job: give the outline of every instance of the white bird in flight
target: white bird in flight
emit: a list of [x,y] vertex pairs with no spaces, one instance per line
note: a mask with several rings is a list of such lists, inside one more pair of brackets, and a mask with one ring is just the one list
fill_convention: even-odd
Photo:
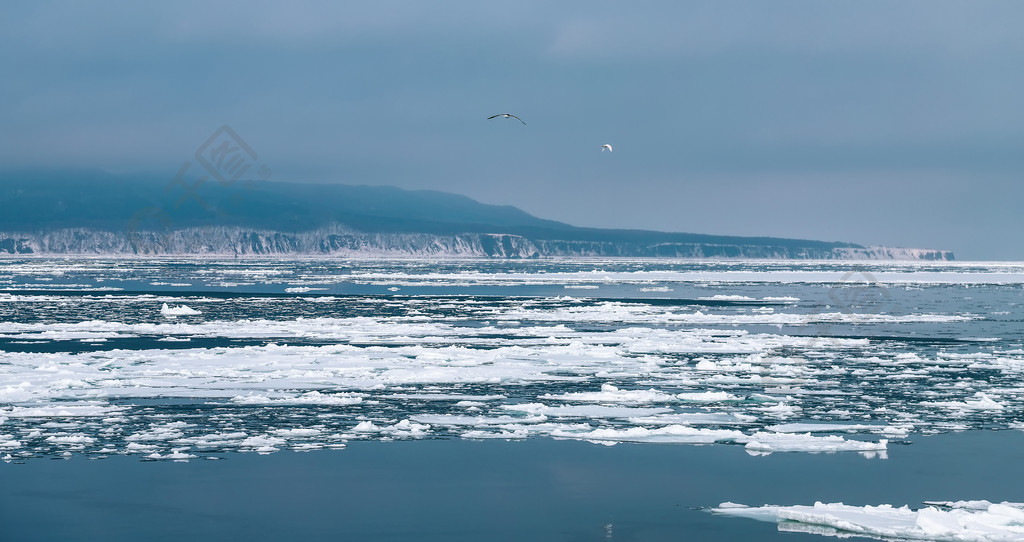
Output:
[[498,117],[502,117],[507,119],[510,118],[514,118],[519,121],[525,125],[527,124],[521,119],[515,115],[508,113],[504,113],[500,114],[493,115],[487,118],[487,120],[490,120]]
[[603,153],[606,148],[609,152],[613,152],[613,150],[612,145],[608,144],[604,144],[603,146],[602,144],[601,150]]

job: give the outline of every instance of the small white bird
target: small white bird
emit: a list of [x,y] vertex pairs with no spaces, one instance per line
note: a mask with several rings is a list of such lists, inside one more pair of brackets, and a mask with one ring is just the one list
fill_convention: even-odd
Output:
[[601,150],[602,152],[607,149],[609,152],[613,152],[613,150],[612,145],[608,144],[604,144],[603,146],[602,144]]
[[515,115],[508,113],[504,113],[500,114],[493,115],[487,118],[487,120],[490,120],[498,117],[502,117],[507,119],[510,118],[514,118],[519,121],[525,125],[527,124],[521,119]]

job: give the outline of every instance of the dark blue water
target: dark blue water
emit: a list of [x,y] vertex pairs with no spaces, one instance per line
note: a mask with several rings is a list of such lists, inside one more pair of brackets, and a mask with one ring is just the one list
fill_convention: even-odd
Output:
[[542,439],[510,443],[449,440],[355,443],[342,452],[279,453],[267,456],[232,454],[220,461],[141,462],[128,458],[56,460],[0,465],[0,538],[13,541],[102,540],[114,541],[249,540],[347,540],[730,541],[813,540],[816,536],[777,532],[772,524],[714,516],[701,509],[729,501],[751,504],[811,504],[815,501],[918,506],[924,500],[962,499],[1021,500],[1022,492],[1014,481],[1024,479],[1023,432],[972,432],[922,437],[892,451],[887,461],[867,461],[852,455],[777,454],[753,458],[737,448],[660,445],[599,445]]

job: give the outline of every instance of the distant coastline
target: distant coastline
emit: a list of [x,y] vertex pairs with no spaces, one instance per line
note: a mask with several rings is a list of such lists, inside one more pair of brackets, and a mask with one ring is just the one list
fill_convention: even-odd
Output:
[[469,233],[445,235],[422,233],[369,233],[352,231],[338,226],[303,232],[285,232],[229,227],[190,228],[181,230],[124,232],[72,228],[30,233],[0,233],[0,254],[13,255],[176,256],[247,257],[266,256],[327,256],[357,258],[484,258],[515,259],[552,258],[661,258],[684,259],[847,260],[948,261],[956,259],[952,252],[939,250],[848,246],[805,246],[780,243],[738,243],[574,240],[570,239],[531,239],[520,235],[496,233]]
[[0,254],[16,255],[235,256],[295,256],[477,258],[504,259],[614,257],[622,258],[951,261],[954,253],[944,250],[863,246],[847,242],[579,227],[537,217],[512,206],[484,204],[460,195],[431,191],[415,191],[383,186],[327,185],[262,181],[241,181],[230,184],[183,179],[169,185],[161,180],[112,175],[102,171],[0,172]]

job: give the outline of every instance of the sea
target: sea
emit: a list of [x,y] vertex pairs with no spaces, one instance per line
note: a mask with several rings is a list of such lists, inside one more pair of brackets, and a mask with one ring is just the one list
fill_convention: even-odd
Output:
[[100,258],[0,258],[0,540],[812,540],[833,537],[891,540],[1024,540],[1024,323],[1024,262],[726,261],[594,259],[567,260]]

